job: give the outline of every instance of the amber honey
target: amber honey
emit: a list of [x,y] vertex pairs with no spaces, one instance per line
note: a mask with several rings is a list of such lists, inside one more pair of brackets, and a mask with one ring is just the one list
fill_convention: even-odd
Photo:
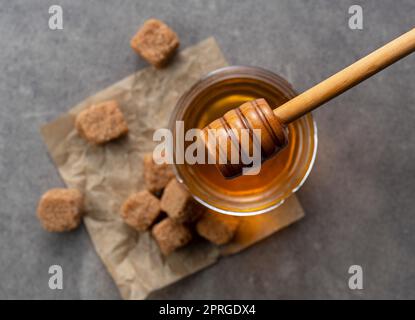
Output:
[[[310,114],[289,125],[289,143],[286,148],[270,159],[263,163],[259,174],[241,176],[234,179],[225,179],[214,164],[186,164],[176,165],[177,175],[186,185],[190,192],[201,202],[211,208],[225,213],[242,214],[252,214],[267,211],[279,205],[286,197],[295,192],[302,183],[310,170],[314,159],[316,146],[316,138],[315,125]],[[229,67],[211,74],[190,90],[179,102],[173,119],[184,121],[185,130],[193,128],[202,128],[228,111],[239,106],[245,102],[260,98],[265,98],[271,106],[275,107],[295,96],[295,92],[287,82],[274,74],[258,68],[236,67]]]

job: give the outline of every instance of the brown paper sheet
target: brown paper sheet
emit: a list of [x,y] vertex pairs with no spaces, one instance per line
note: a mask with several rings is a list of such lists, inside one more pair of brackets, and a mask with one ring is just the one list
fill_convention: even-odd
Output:
[[[200,240],[166,258],[162,257],[155,242],[148,233],[138,233],[123,223],[118,213],[121,204],[129,194],[142,188],[142,156],[154,147],[152,139],[153,131],[158,128],[166,127],[169,116],[179,97],[203,75],[213,70],[227,65],[222,53],[212,37],[178,53],[171,65],[162,71],[150,67],[143,69],[85,100],[58,119],[42,127],[41,132],[50,154],[67,186],[81,190],[85,195],[86,214],[84,222],[97,252],[114,279],[124,299],[143,299],[155,290],[168,285],[216,262],[220,256],[235,253],[266,237],[285,226],[303,217],[304,213],[296,197],[291,197],[280,207],[273,212],[258,216],[244,218],[237,235],[232,243],[220,248]],[[74,120],[77,113],[91,104],[108,99],[118,100],[128,123],[130,131],[127,137],[103,146],[92,146],[79,137],[74,128]]]

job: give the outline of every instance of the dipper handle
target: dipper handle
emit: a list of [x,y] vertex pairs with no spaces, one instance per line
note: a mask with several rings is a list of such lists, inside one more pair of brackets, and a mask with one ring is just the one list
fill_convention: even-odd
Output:
[[[244,167],[250,166],[233,160],[233,155],[237,154],[240,158],[247,154],[252,154],[252,151],[260,149],[261,160],[265,161],[287,145],[288,141],[286,126],[290,123],[354,86],[402,58],[415,51],[415,29],[412,30],[399,37],[377,50],[308,90],[273,110],[264,99],[259,99],[242,104],[239,108],[229,111],[222,117],[209,124],[203,131],[203,136],[209,155],[220,161],[215,164],[225,177],[232,178],[241,174]],[[249,133],[249,144],[245,143],[248,139],[243,139],[242,131]]]
[[337,73],[308,90],[275,109],[274,113],[283,124],[287,124],[297,119],[358,84],[373,75],[406,56],[415,50],[415,28],[414,28],[380,48]]

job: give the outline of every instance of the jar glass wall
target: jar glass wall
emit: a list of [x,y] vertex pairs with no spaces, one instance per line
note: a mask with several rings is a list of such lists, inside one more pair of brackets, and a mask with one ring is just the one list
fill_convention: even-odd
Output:
[[[243,215],[252,215],[266,212],[277,207],[288,197],[299,189],[309,174],[313,165],[317,149],[317,128],[312,116],[309,114],[288,125],[289,137],[289,145],[272,158],[263,163],[259,174],[241,176],[234,179],[225,179],[213,164],[175,164],[174,169],[178,180],[184,184],[197,201],[209,208],[226,214]],[[202,128],[231,109],[238,107],[247,101],[264,97],[273,108],[293,98],[296,94],[288,82],[279,76],[269,71],[254,67],[232,66],[219,69],[210,73],[199,81],[183,95],[177,104],[171,116],[169,126],[176,140],[176,121],[184,121],[184,131],[194,128]]]

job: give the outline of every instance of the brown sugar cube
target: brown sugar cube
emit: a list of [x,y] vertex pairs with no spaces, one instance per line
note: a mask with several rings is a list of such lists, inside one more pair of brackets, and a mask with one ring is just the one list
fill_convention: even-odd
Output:
[[152,230],[152,234],[155,239],[156,240],[163,255],[167,256],[174,251],[184,246],[190,242],[192,238],[192,234],[188,227],[175,221],[170,218],[166,218],[154,226]]
[[75,126],[77,130],[85,139],[94,144],[102,144],[126,134],[128,131],[128,127],[123,115],[119,107],[118,102],[114,100],[110,100],[97,104],[93,105],[82,111],[76,116]]
[[207,211],[203,216],[196,224],[196,229],[199,235],[213,243],[219,245],[225,244],[232,240],[234,236],[239,225],[239,219],[233,216],[222,214],[210,211]]
[[130,44],[133,49],[146,60],[157,68],[161,68],[165,66],[170,58],[172,57],[179,45],[179,40],[177,34],[162,21],[155,19],[149,19],[144,24],[130,41]]
[[177,221],[182,223],[195,221],[204,211],[203,207],[194,200],[191,195],[176,179],[172,179],[167,185],[163,193],[161,200],[161,209],[166,212],[169,217]]
[[52,232],[62,232],[72,230],[79,226],[82,217],[83,197],[79,191],[75,189],[51,189],[42,196],[39,202],[37,210],[37,216],[45,230]]
[[156,197],[146,190],[131,194],[122,206],[120,214],[126,223],[132,227],[139,231],[146,231],[154,222],[160,214],[160,201]]
[[153,159],[152,154],[146,154],[143,161],[144,167],[144,179],[148,190],[155,193],[161,191],[174,176],[174,172],[169,164],[156,164]]

